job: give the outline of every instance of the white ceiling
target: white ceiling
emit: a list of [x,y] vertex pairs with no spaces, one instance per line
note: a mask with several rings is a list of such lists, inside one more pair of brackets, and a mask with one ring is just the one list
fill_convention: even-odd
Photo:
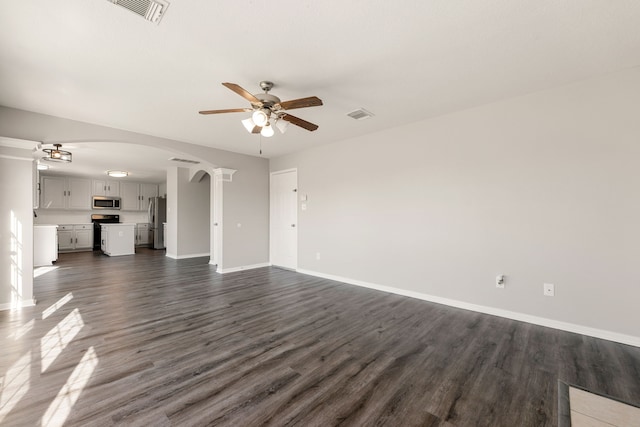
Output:
[[[272,157],[427,118],[640,65],[640,1],[572,0],[409,0],[398,2],[381,1],[239,0],[173,0],[159,26],[105,0],[7,0],[0,2],[0,104],[12,107],[258,156],[259,136],[247,134],[240,122],[248,113],[202,116],[198,110],[248,107],[248,102],[220,84],[232,81],[257,94],[261,79],[277,83],[272,93],[285,100],[315,95],[324,100],[324,106],[295,110],[293,114],[320,126],[315,133],[291,126],[286,134],[263,140],[264,156]],[[362,106],[376,115],[370,119],[356,122],[345,114]]]
[[[124,170],[130,174],[126,177],[117,180],[158,183],[166,181],[166,170],[171,166],[189,167],[193,164],[169,160],[175,158],[197,161],[195,157],[182,154],[178,155],[169,151],[152,147],[135,144],[112,142],[107,143],[76,143],[64,144],[60,149],[72,152],[72,163],[54,162],[39,160],[40,164],[48,166],[49,170],[41,172],[42,174],[82,176],[96,178],[108,179],[107,172],[111,170]],[[44,144],[42,148],[52,148],[52,144]],[[43,152],[36,157],[44,157]]]

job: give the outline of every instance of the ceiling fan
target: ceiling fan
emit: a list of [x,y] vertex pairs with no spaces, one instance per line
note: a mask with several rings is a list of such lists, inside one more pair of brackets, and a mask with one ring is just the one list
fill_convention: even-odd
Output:
[[221,83],[226,87],[238,94],[250,102],[252,108],[240,108],[216,110],[209,110],[199,111],[199,113],[204,115],[237,112],[252,112],[252,117],[241,121],[249,133],[259,133],[267,138],[274,135],[273,125],[275,125],[283,134],[289,124],[292,124],[303,128],[309,131],[315,131],[319,126],[292,115],[286,111],[294,109],[318,106],[323,105],[322,100],[315,96],[286,101],[282,101],[276,96],[269,94],[275,83],[268,81],[261,81],[260,86],[264,91],[264,93],[254,95],[235,83]]

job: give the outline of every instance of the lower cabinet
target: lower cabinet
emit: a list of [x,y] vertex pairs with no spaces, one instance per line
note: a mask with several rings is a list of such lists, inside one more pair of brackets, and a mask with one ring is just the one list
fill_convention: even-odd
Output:
[[151,243],[150,234],[150,228],[148,223],[138,223],[135,227],[135,242],[136,246],[148,245]]
[[65,224],[58,226],[58,252],[70,251],[91,250],[93,249],[93,224]]

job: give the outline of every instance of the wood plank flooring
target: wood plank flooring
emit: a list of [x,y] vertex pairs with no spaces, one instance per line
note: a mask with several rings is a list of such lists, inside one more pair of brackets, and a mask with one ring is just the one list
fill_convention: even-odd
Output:
[[94,253],[61,254],[56,269],[34,279],[38,306],[0,314],[0,371],[1,379],[0,425],[15,426],[64,425],[215,426],[557,426],[557,379],[636,404],[640,403],[640,348],[629,346],[325,280],[272,267],[220,275],[204,259],[174,260],[166,258],[163,251],[143,250],[132,256],[110,258]]

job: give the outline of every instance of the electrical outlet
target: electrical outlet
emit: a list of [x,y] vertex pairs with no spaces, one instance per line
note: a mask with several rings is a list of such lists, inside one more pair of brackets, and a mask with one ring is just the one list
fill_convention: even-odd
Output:
[[504,289],[505,285],[505,276],[503,275],[497,275],[496,278],[496,287],[499,288]]
[[545,283],[543,286],[543,292],[544,296],[548,296],[551,297],[555,296],[555,285],[553,284]]

